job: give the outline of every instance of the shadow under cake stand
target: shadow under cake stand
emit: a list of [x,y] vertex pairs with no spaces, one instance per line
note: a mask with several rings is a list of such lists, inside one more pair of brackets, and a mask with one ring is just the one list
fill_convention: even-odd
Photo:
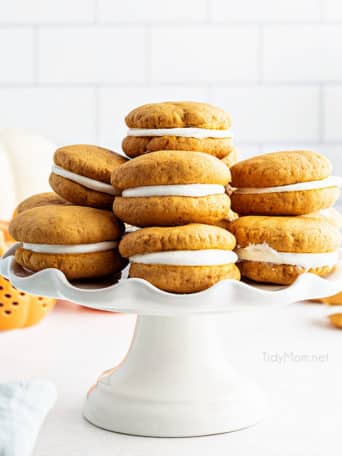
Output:
[[303,274],[290,286],[258,286],[232,280],[223,281],[202,292],[185,295],[163,292],[142,279],[121,279],[117,284],[109,285],[99,283],[71,284],[61,271],[49,269],[36,273],[30,273],[19,266],[15,261],[14,254],[18,244],[14,244],[0,262],[0,274],[8,278],[16,288],[29,293],[68,300],[95,309],[117,312],[137,313],[138,317],[134,335],[128,354],[116,368],[106,371],[88,393],[84,408],[84,417],[93,424],[105,429],[122,433],[145,436],[172,437],[201,436],[232,431],[248,427],[260,421],[267,414],[267,402],[262,391],[248,378],[240,374],[227,362],[217,327],[220,314],[241,311],[249,312],[261,308],[271,308],[282,306],[297,301],[334,295],[342,290],[342,254],[336,270],[328,277],[324,279],[309,273]]

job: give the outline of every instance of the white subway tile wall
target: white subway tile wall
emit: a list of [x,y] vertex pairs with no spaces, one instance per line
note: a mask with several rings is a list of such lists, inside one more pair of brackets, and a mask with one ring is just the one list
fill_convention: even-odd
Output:
[[279,149],[309,147],[326,153],[334,163],[337,173],[342,174],[342,76],[342,0],[176,0],[170,1],[140,0],[0,0],[0,128],[13,127],[31,128],[58,143],[93,142],[120,150],[121,140],[125,133],[124,117],[130,109],[142,103],[172,99],[187,99],[202,100],[222,106],[232,114],[237,144],[243,156]]
[[0,28],[0,56],[1,60],[0,69],[0,84],[32,83],[34,80],[34,68],[35,64],[34,45],[34,33],[33,29],[16,27],[10,28]]
[[230,27],[223,25],[203,25],[191,26],[187,25],[171,26],[160,26],[152,27],[149,33],[150,41],[150,76],[153,83],[163,82],[172,83],[224,83],[245,81],[252,82],[258,80],[258,27],[253,25],[246,25]]

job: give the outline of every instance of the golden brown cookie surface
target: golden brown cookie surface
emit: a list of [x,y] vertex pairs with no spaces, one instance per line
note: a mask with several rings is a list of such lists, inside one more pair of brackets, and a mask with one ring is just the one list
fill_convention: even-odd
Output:
[[233,235],[224,229],[217,227],[200,224],[191,224],[187,225],[174,227],[150,227],[135,231],[124,236],[120,243],[120,253],[125,257],[129,257],[133,255],[162,251],[179,250],[221,249],[232,250],[235,246],[235,239]]
[[280,252],[307,253],[320,253],[329,252],[337,250],[340,244],[340,233],[333,225],[328,222],[321,220],[312,219],[305,217],[285,217],[251,216],[244,216],[231,223],[229,228],[236,238],[238,246],[243,248],[251,244],[261,244],[265,243],[274,249]]
[[[92,208],[68,205],[69,206],[50,206],[38,207],[24,211],[11,222],[10,229],[13,236],[17,241],[21,241],[23,245],[17,248],[15,256],[18,263],[30,271],[38,271],[48,268],[56,268],[62,271],[68,279],[95,278],[110,275],[121,270],[127,264],[118,253],[117,244],[106,244],[98,250],[92,251],[93,245],[88,252],[86,245],[118,240],[123,231],[123,225],[117,220],[111,212]],[[72,246],[77,249],[69,253],[66,252]],[[82,250],[78,253],[77,251],[81,246]],[[100,248],[96,244],[96,249]]]
[[212,196],[198,197],[166,196],[150,197],[131,197],[127,198],[121,197],[116,197],[114,201],[113,208],[114,214],[121,220],[129,224],[142,227],[149,226],[168,226],[181,225],[189,223],[201,223],[214,225],[219,223],[230,212],[230,198],[225,194],[211,195]]
[[242,215],[303,215],[333,206],[339,195],[338,178],[331,178],[331,164],[327,158],[317,153],[303,150],[301,151],[286,151],[266,154],[254,157],[237,163],[231,168],[232,178],[232,186],[237,188],[231,196],[233,210]]
[[54,162],[57,166],[77,174],[99,181],[106,183],[110,183],[111,174],[113,170],[127,161],[124,157],[108,149],[93,145],[79,144],[76,145],[64,146],[56,150],[54,157]]
[[110,177],[113,170],[125,163],[127,159],[120,155],[108,149],[92,145],[72,145],[62,147],[57,150],[54,155],[54,166],[50,175],[49,182],[53,190],[64,199],[74,204],[85,205],[98,208],[109,209],[113,203],[114,197],[114,191],[110,184]]
[[111,209],[114,200],[114,196],[87,188],[77,183],[58,175],[51,173],[49,179],[50,186],[60,195],[61,195],[69,202],[76,205],[87,206],[102,209]]
[[61,244],[81,244],[94,243],[118,239],[123,231],[123,226],[114,216],[111,212],[93,208],[69,205],[70,206],[52,206],[38,207],[25,211],[17,216],[10,224],[10,232],[15,240],[28,243]]
[[298,150],[300,151],[286,151],[270,153],[257,156],[239,162],[231,168],[232,178],[232,186],[239,188],[261,188],[288,185],[325,179],[331,174],[332,170],[331,165],[328,159],[320,154],[310,151]]
[[205,103],[186,101],[180,102],[169,102],[146,104],[132,110],[125,118],[126,123],[129,128],[142,128],[146,129],[153,128],[178,128],[191,127],[211,129],[229,129],[231,125],[230,116],[222,109]]
[[61,270],[69,280],[97,278],[111,275],[123,269],[127,263],[119,254],[117,250],[109,250],[100,252],[83,254],[46,254],[33,252],[22,248],[17,248],[15,255],[16,261],[21,265],[27,269],[36,272],[48,268],[55,268]]
[[35,207],[39,207],[49,205],[67,205],[71,203],[69,203],[54,192],[46,192],[44,193],[36,194],[29,197],[22,201],[16,208],[15,213],[17,215],[25,211],[26,210],[31,209]]
[[233,210],[242,215],[258,214],[263,215],[304,215],[330,207],[337,201],[339,194],[339,190],[336,186],[314,190],[308,190],[302,191],[262,193],[258,194],[246,194],[234,192],[230,197]]
[[181,266],[149,265],[133,263],[130,267],[129,277],[136,278],[141,278],[147,280],[155,286],[163,290],[176,293],[191,293],[201,291],[210,287],[219,281],[229,279],[240,280],[240,273],[238,268],[233,264],[213,266],[195,266],[197,267]]
[[[132,277],[145,279],[157,287],[167,291],[179,293],[189,293],[203,290],[224,279],[240,279],[240,272],[230,259],[230,263],[205,264],[206,259],[202,258],[204,265],[185,265],[184,251],[190,252],[190,255],[203,255],[202,251],[213,250],[230,252],[235,247],[235,240],[233,235],[222,228],[199,224],[190,224],[185,226],[173,227],[154,227],[146,228],[127,234],[123,238],[120,243],[119,250],[122,255],[129,258],[131,262],[129,276]],[[171,264],[163,263],[163,258],[160,258],[160,264],[152,263],[142,259],[146,255],[152,255],[158,253],[170,253],[174,255],[177,251],[182,253],[179,262],[184,264]],[[135,257],[139,254],[143,257]]]
[[[179,151],[158,151],[138,157],[113,171],[112,176],[112,182],[113,186],[123,191],[122,196],[115,198],[113,209],[116,216],[124,222],[137,226],[170,225],[180,225],[188,223],[201,223],[214,224],[228,215],[230,208],[230,199],[224,192],[224,186],[230,181],[230,173],[226,165],[218,159],[207,154],[196,152],[186,153]],[[181,193],[174,195],[172,186],[182,186],[176,190]],[[194,196],[192,190],[198,191],[198,183],[202,192]],[[127,194],[126,189],[134,190],[137,194]],[[155,186],[161,186],[155,194]],[[210,193],[214,185],[214,194]],[[147,190],[147,194],[141,193]]]
[[[231,122],[229,115],[220,108],[204,103],[184,101],[186,102],[168,102],[148,104],[139,107],[130,112],[126,117],[126,125],[132,129],[146,130],[137,137],[138,131],[132,136],[130,131],[122,143],[122,148],[128,156],[133,158],[148,153],[160,150],[181,150],[186,152],[193,151],[203,152],[214,156],[220,159],[230,154],[233,148],[233,142],[231,132],[224,137],[214,133],[219,130],[230,130]],[[164,130],[180,129],[186,130],[191,128],[200,129],[209,131],[199,137],[191,137],[189,131],[183,133],[179,131],[177,136],[171,131]],[[152,130],[163,130],[157,132]]]
[[188,154],[181,151],[159,151],[141,156],[134,159],[113,171],[111,181],[113,186],[120,189],[125,189],[143,186],[164,185],[187,184],[213,184],[226,185],[230,179],[230,173],[226,166],[218,159],[207,154],[196,152],[192,152]]
[[[256,216],[246,216],[238,219],[230,224],[229,229],[235,235],[238,248],[237,252],[241,261],[237,264],[243,276],[258,282],[272,283],[285,285],[290,284],[300,275],[307,271],[323,277],[329,274],[334,268],[334,263],[336,256],[336,252],[340,244],[340,234],[338,229],[330,223],[321,219],[301,217],[278,217]],[[325,254],[333,254],[332,261],[330,255],[322,257],[318,255],[320,263],[317,263],[317,254]],[[297,254],[306,254],[304,257]],[[249,251],[249,256],[244,255]]]
[[331,266],[326,266],[315,268],[306,269],[298,266],[281,264],[275,264],[260,262],[244,261],[239,263],[239,268],[242,276],[246,277],[249,279],[257,282],[284,285],[290,285],[302,274],[306,272],[310,272],[322,277],[326,277],[335,268]]
[[148,153],[161,150],[171,150],[194,151],[206,153],[214,156],[220,159],[224,157],[233,155],[233,142],[231,138],[194,138],[170,136],[139,137],[131,136],[124,137],[122,144],[122,149],[128,156],[132,158]]

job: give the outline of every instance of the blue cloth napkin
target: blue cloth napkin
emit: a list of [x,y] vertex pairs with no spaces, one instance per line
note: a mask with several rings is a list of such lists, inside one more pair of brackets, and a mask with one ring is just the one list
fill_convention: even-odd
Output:
[[41,426],[47,414],[54,404],[57,398],[57,394],[55,386],[47,381],[39,380],[33,380],[31,381],[21,381],[4,384],[0,384],[0,456],[27,456],[31,455]]

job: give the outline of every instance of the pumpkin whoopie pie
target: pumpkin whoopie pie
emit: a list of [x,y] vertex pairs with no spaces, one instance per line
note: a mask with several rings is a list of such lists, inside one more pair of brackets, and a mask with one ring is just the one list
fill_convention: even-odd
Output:
[[117,243],[123,231],[123,226],[110,211],[102,210],[88,207],[55,205],[51,206],[38,207],[27,210],[18,215],[10,224],[10,232],[14,239],[23,243],[17,249],[15,255],[16,261],[25,268],[34,272],[49,268],[56,268],[62,271],[68,279],[76,279],[95,278],[110,275],[121,270],[126,263],[118,252]]
[[123,221],[134,226],[164,226],[181,225],[189,223],[198,223],[215,224],[228,216],[230,208],[230,198],[225,192],[225,186],[230,180],[230,170],[218,159],[205,153],[195,152],[188,154],[181,151],[158,151],[138,157],[121,166],[113,171],[111,180],[114,187],[122,191],[122,195],[115,198],[113,209],[116,216]]
[[64,199],[74,204],[108,209],[112,207],[114,197],[119,192],[110,185],[110,177],[113,170],[127,161],[124,157],[108,149],[92,145],[71,145],[58,148],[54,155],[54,163],[50,177],[49,182],[53,190]]
[[258,156],[240,162],[231,167],[232,179],[232,186],[237,189],[231,196],[233,210],[242,215],[302,215],[328,208],[334,204],[339,195],[339,188],[341,181],[340,177],[331,176],[332,169],[329,160],[325,157],[315,152],[299,150],[270,153]]
[[63,199],[54,192],[46,192],[44,193],[36,194],[29,197],[24,200],[19,204],[15,210],[14,217],[25,211],[31,209],[35,207],[39,207],[49,205],[69,205],[72,204]]
[[129,129],[122,143],[122,148],[128,156],[133,158],[146,153],[161,150],[201,151],[221,158],[228,156],[233,152],[233,137],[230,116],[222,109],[205,103],[184,101],[180,102],[167,102],[148,104],[139,107],[133,110],[126,116],[125,120]]
[[323,277],[330,273],[338,262],[338,249],[341,241],[339,230],[332,224],[324,220],[307,217],[244,216],[231,223],[229,229],[235,235],[237,244],[236,252],[239,258],[238,264],[242,276],[258,282],[290,285],[301,273],[310,272]]
[[222,228],[200,224],[190,224],[185,226],[171,227],[156,227],[144,228],[125,235],[118,246],[122,256],[129,258],[130,264],[129,277],[145,279],[162,290],[179,293],[189,293],[203,290],[222,280],[229,279],[240,280],[240,272],[234,263],[238,258],[232,250],[235,246],[235,239],[233,235]]

